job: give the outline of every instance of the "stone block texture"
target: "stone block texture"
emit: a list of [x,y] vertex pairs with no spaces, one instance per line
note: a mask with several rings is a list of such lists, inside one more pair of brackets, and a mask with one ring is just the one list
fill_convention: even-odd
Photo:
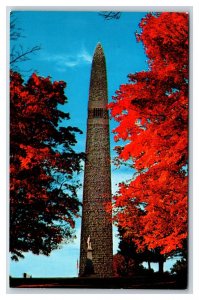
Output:
[[104,53],[101,44],[98,44],[95,50],[92,64],[88,106],[87,132],[86,149],[86,158],[84,176],[83,199],[82,221],[81,234],[80,259],[80,265],[79,276],[84,276],[85,267],[87,256],[87,240],[89,235],[93,251],[92,252],[92,259],[94,271],[96,277],[111,277],[113,274],[113,267],[112,226],[111,217],[111,213],[107,213],[106,209],[106,205],[111,203],[111,181],[110,158],[109,118],[106,106],[108,102],[107,88],[106,65]]

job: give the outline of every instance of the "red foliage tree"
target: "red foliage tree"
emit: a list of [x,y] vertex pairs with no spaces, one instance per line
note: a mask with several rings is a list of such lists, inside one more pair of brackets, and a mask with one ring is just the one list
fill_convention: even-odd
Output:
[[13,259],[18,260],[19,257],[23,257],[23,252],[31,251],[35,254],[41,253],[47,255],[63,241],[71,240],[73,233],[74,221],[78,214],[80,204],[77,197],[77,190],[79,184],[74,175],[81,170],[81,160],[84,154],[75,152],[72,146],[76,145],[75,132],[82,133],[78,128],[66,126],[66,122],[69,118],[69,114],[58,109],[58,105],[63,105],[67,102],[64,93],[65,83],[61,81],[59,82],[51,82],[50,78],[43,78],[33,74],[25,84],[19,73],[11,71],[10,84],[10,249]]
[[137,171],[131,182],[119,184],[119,189],[114,198],[115,222],[120,226],[126,229],[127,234],[131,235],[139,250],[148,249],[159,249],[161,254],[166,254],[183,248],[184,241],[187,237],[188,183],[187,169],[188,161],[188,41],[188,13],[169,13],[165,12],[158,14],[148,14],[140,23],[141,33],[137,35],[137,39],[143,43],[146,54],[148,58],[149,70],[129,75],[130,83],[121,85],[109,107],[113,118],[120,123],[114,131],[115,135],[115,141],[124,140],[126,145],[117,147],[117,160],[121,163],[128,160]]

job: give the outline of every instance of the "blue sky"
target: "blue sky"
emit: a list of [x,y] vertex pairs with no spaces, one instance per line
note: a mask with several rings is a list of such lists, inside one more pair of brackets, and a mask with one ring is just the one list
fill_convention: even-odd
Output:
[[[107,66],[108,88],[109,102],[121,84],[128,81],[127,74],[147,69],[146,57],[141,43],[136,43],[135,32],[139,29],[138,25],[145,12],[123,12],[120,19],[107,21],[105,20],[95,12],[33,11],[15,11],[13,13],[16,18],[16,26],[22,28],[22,33],[25,37],[16,41],[25,49],[30,48],[36,45],[40,45],[42,49],[34,55],[30,56],[31,60],[19,64],[25,78],[27,78],[35,71],[42,76],[51,76],[52,80],[63,80],[68,84],[65,92],[68,99],[68,103],[63,109],[71,114],[71,125],[79,127],[84,133],[81,135],[77,136],[78,142],[76,149],[78,151],[85,151],[86,128],[87,108],[90,76],[92,57],[97,43],[101,42],[105,53]],[[37,256],[30,253],[25,254],[25,259],[15,262],[10,262],[10,275],[16,277],[21,277],[24,272],[30,273],[33,277],[72,277],[77,276],[76,262],[79,257],[80,220],[77,220],[76,229],[77,239],[72,243],[66,245],[62,245],[61,249],[53,251],[49,257],[42,255]],[[114,193],[117,188],[117,183],[131,177],[133,172],[125,169],[116,170],[112,165],[112,192]],[[115,237],[117,229],[113,228],[114,244],[114,253],[117,252],[118,239]],[[115,145],[113,141],[113,134],[111,134],[111,156],[114,157],[114,153],[113,149]],[[112,130],[117,124],[111,121],[110,126]],[[82,189],[79,192],[79,199],[82,200]],[[172,262],[168,262],[167,267],[168,268]]]

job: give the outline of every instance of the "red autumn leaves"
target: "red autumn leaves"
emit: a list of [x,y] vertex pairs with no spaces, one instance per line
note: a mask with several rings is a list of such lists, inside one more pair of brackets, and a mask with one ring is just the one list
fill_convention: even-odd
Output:
[[[162,254],[167,254],[183,248],[183,244],[187,237],[188,185],[187,169],[188,163],[188,60],[188,13],[165,13],[158,14],[148,14],[140,23],[141,33],[137,35],[137,39],[143,43],[148,58],[149,70],[129,75],[129,83],[121,85],[109,106],[111,115],[120,125],[114,130],[116,142],[122,140],[126,143],[124,147],[117,146],[118,160],[121,164],[128,160],[137,172],[130,182],[121,184],[113,202],[114,220],[118,226],[124,228],[127,235],[132,237],[139,250],[159,248]],[[10,244],[10,250],[15,260],[21,257],[23,252],[30,251],[37,254],[42,253],[47,255],[65,238],[70,238],[72,234],[71,229],[74,225],[74,217],[78,214],[79,204],[76,193],[77,183],[70,183],[74,173],[79,171],[82,155],[75,153],[72,147],[76,142],[75,133],[80,131],[73,127],[60,126],[61,122],[68,121],[69,115],[56,107],[66,103],[64,92],[65,85],[63,81],[51,82],[50,78],[43,78],[33,74],[25,84],[17,72],[11,72],[10,87]],[[57,226],[61,223],[65,226]]]
[[75,218],[78,214],[80,204],[77,197],[77,190],[79,184],[75,177],[81,169],[80,163],[83,155],[74,151],[72,147],[76,144],[75,132],[82,132],[77,128],[66,125],[69,119],[69,114],[64,112],[58,108],[58,104],[61,105],[66,104],[66,97],[64,94],[65,83],[61,81],[59,82],[51,82],[50,78],[44,78],[33,74],[25,84],[20,74],[11,71],[10,84],[10,249],[13,259],[18,260],[19,257],[23,257],[23,252],[31,251],[36,254],[43,254],[48,255],[52,250],[57,248],[62,241],[70,239],[73,235],[72,229],[75,223]]
[[137,175],[128,183],[121,183],[118,191],[114,198],[114,221],[127,230],[127,234],[131,235],[139,250],[160,248],[162,254],[166,254],[172,251],[181,249],[187,236],[188,184],[187,170],[188,160],[188,43],[188,13],[165,13],[158,14],[148,14],[140,23],[141,32],[136,38],[143,43],[148,58],[149,70],[129,75],[130,83],[121,85],[109,106],[112,117],[120,123],[114,131],[116,141],[125,140],[125,146],[117,148],[117,161],[123,162],[128,160],[137,171]]

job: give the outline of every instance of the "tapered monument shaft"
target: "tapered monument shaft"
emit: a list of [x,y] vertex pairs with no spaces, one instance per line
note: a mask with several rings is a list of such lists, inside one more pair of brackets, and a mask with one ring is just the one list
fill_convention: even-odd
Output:
[[107,213],[106,206],[111,203],[111,181],[110,158],[109,118],[106,106],[108,102],[107,88],[106,65],[104,53],[101,45],[98,44],[95,51],[92,64],[90,84],[88,110],[87,129],[86,152],[86,158],[84,176],[83,205],[81,236],[80,259],[80,265],[79,276],[92,275],[98,277],[108,277],[112,276],[113,249],[112,248],[112,232],[111,213]]

